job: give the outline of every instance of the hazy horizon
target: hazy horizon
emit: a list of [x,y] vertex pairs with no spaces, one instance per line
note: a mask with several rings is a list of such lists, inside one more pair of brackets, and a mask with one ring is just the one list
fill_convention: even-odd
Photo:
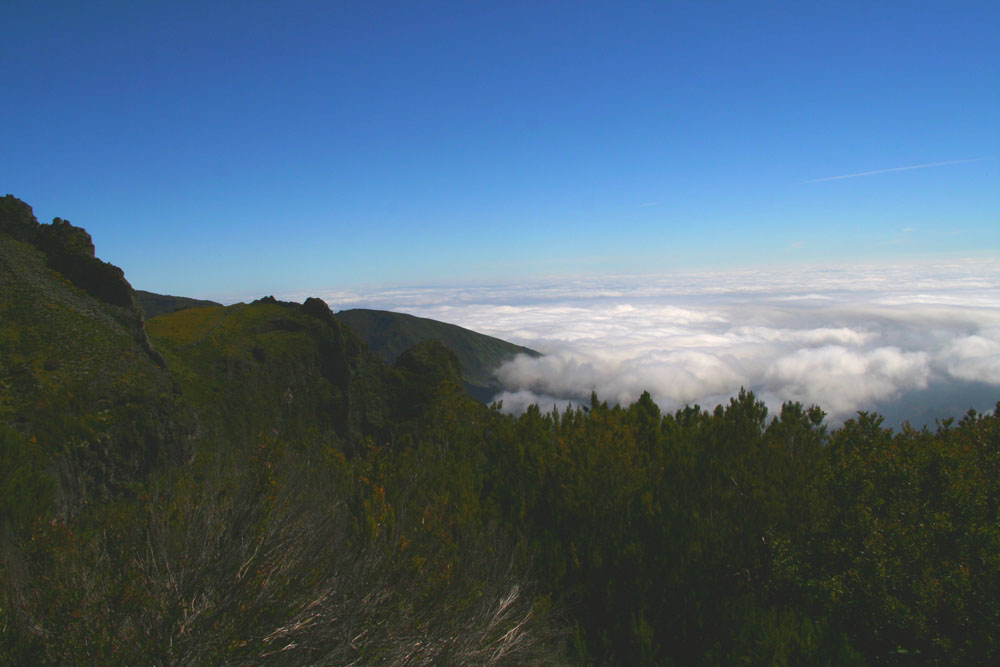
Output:
[[961,416],[970,408],[990,412],[1000,398],[1000,261],[984,260],[977,262],[911,265],[828,267],[796,270],[711,272],[649,276],[611,276],[522,282],[514,285],[382,288],[278,294],[280,298],[300,301],[311,295],[321,297],[335,310],[363,307],[398,311],[455,324],[536,349],[546,355],[539,359],[520,358],[499,369],[506,391],[496,397],[516,412],[533,402],[548,408],[588,402],[591,390],[608,402],[628,404],[647,390],[666,411],[697,403],[709,409],[748,387],[776,413],[787,400],[822,406],[836,425],[860,410],[879,410],[894,427],[903,419],[932,424],[935,417]]

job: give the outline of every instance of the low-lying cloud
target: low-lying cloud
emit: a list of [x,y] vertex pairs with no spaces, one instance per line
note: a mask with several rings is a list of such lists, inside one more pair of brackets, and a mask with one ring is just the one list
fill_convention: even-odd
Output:
[[746,386],[774,408],[789,400],[821,405],[836,423],[858,410],[877,408],[920,391],[921,400],[934,402],[935,390],[974,382],[982,410],[1000,398],[1000,261],[980,260],[956,264],[762,272],[749,271],[650,277],[627,276],[539,281],[500,286],[401,288],[323,294],[335,309],[354,307],[386,308],[446,321],[539,350],[542,358],[518,357],[496,371],[506,390],[498,396],[514,412],[535,401],[546,407],[588,401],[592,391],[609,402],[629,403],[646,390],[667,411],[695,403],[711,407]]

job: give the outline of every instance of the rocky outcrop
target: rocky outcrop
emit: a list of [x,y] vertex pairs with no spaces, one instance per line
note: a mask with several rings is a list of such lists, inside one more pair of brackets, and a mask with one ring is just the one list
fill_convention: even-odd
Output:
[[12,195],[8,194],[0,200],[0,234],[6,234],[21,242],[34,243],[38,233],[39,224],[30,206]]
[[115,319],[122,324],[157,364],[164,365],[163,357],[153,349],[145,332],[142,313],[133,290],[120,268],[97,258],[90,234],[84,229],[73,225],[68,221],[57,217],[48,225],[39,224],[30,206],[8,193],[0,202],[0,232],[34,246],[44,253],[48,265],[75,286],[101,302]]
[[314,297],[310,297],[305,300],[301,307],[303,312],[311,316],[331,324],[334,322],[334,315],[326,302],[321,299]]

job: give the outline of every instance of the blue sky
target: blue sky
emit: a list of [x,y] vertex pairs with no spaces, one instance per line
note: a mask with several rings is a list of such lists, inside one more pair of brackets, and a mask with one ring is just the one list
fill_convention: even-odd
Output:
[[546,275],[591,275],[999,256],[1000,237],[1000,4],[993,2],[738,3],[734,2],[436,2],[268,3],[8,2],[0,8],[0,71],[6,93],[0,116],[0,188],[31,203],[41,220],[63,216],[91,231],[100,257],[121,266],[137,289],[220,299],[360,284],[471,284]]

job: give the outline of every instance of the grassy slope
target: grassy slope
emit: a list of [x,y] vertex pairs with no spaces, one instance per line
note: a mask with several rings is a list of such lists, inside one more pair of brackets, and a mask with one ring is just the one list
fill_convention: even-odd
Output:
[[392,363],[405,351],[418,343],[428,340],[437,340],[455,352],[461,364],[463,377],[468,390],[481,401],[487,401],[501,389],[494,372],[500,365],[520,354],[539,356],[536,351],[450,324],[396,312],[361,309],[340,311],[335,317],[349,325],[367,342],[373,351],[388,363]]

